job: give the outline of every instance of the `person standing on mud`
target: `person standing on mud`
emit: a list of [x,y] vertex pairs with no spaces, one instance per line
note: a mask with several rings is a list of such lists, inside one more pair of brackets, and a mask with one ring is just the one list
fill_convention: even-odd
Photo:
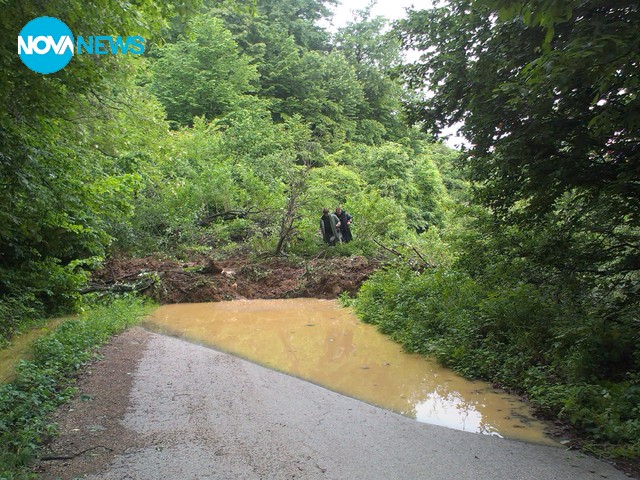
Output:
[[328,208],[323,208],[323,214],[320,220],[320,231],[323,237],[323,239],[328,245],[333,246],[338,242],[341,241],[340,230],[340,222],[338,218],[334,213],[330,213]]
[[353,217],[345,211],[340,208],[342,207],[336,207],[335,212],[340,224],[340,229],[342,240],[345,244],[352,240],[352,236],[351,232],[350,227]]

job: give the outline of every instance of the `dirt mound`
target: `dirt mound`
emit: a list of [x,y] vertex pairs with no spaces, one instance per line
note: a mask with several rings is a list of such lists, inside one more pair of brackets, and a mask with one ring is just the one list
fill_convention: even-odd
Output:
[[205,257],[192,262],[182,262],[154,257],[138,258],[115,258],[108,260],[102,269],[94,273],[91,283],[84,292],[103,291],[138,291],[150,296],[162,303],[186,303],[244,299],[270,299],[299,297],[334,298],[343,292],[355,293],[363,282],[379,265],[362,257],[343,257],[327,259],[316,259],[296,264],[282,258],[275,258],[257,262],[242,258],[214,261]]

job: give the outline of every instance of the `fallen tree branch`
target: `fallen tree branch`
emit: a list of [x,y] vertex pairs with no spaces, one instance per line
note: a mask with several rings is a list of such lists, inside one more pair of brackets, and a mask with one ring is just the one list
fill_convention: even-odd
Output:
[[85,294],[99,292],[103,292],[122,293],[126,292],[135,291],[146,288],[147,287],[142,288],[137,284],[115,284],[109,285],[95,284],[91,284],[79,290],[79,294]]
[[90,447],[79,452],[74,454],[64,455],[53,455],[41,457],[40,461],[66,460],[69,460],[77,457],[92,450],[98,449],[99,448],[103,448],[111,452],[114,451],[110,448],[102,445],[98,445],[96,446]]
[[163,272],[152,272],[156,275],[148,275],[140,281],[133,283],[98,284],[89,284],[78,292],[84,294],[98,292],[103,292],[120,293],[145,290],[155,284]]
[[389,251],[389,252],[394,254],[399,257],[403,257],[404,255],[399,252],[398,252],[395,250],[387,247],[382,244],[375,239],[373,239],[373,242],[385,250]]
[[420,253],[415,247],[416,246],[411,246],[412,249],[416,254],[422,261],[425,267],[430,268],[436,268],[436,265],[435,265],[428,260],[423,257]]
[[221,218],[226,221],[241,218],[246,218],[247,216],[262,213],[262,211],[249,209],[247,210],[231,210],[223,212],[216,213],[209,215],[203,219],[198,222],[198,226],[208,226],[216,220],[216,219]]

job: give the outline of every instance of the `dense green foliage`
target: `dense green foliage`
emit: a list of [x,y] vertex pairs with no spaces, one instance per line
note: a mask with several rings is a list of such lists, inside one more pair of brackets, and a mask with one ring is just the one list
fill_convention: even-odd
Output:
[[229,31],[224,28],[222,21],[213,17],[199,16],[190,23],[188,36],[179,39],[176,43],[164,45],[158,52],[159,57],[153,64],[153,91],[165,107],[168,120],[179,126],[191,125],[195,116],[202,116],[213,119],[238,109],[243,94],[252,91],[251,83],[257,78],[256,68],[250,65],[248,57],[239,54],[238,47]]
[[105,305],[94,307],[79,318],[65,321],[51,333],[38,339],[34,346],[33,358],[18,365],[16,378],[11,384],[0,384],[0,479],[33,478],[27,468],[44,438],[55,431],[55,427],[47,418],[57,406],[69,399],[74,392],[73,375],[85,364],[95,358],[95,349],[114,335],[135,324],[147,310],[139,299],[125,298],[112,301]]
[[[47,3],[15,1],[3,2],[0,23],[5,34],[0,47],[4,78],[0,84],[0,298],[0,336],[4,338],[22,327],[25,320],[41,314],[71,308],[78,299],[77,291],[86,279],[87,273],[104,255],[113,238],[113,227],[128,218],[132,211],[131,201],[140,179],[135,163],[144,152],[152,151],[154,138],[146,136],[147,114],[152,107],[145,93],[135,88],[132,81],[141,69],[136,62],[105,56],[98,61],[89,56],[76,56],[66,68],[50,76],[36,74],[23,65],[16,53],[15,39],[26,22],[40,15],[56,15],[74,31],[86,35],[104,31],[151,37],[164,25],[164,17],[178,13],[174,3],[139,2],[137,14],[124,13],[118,1],[109,1],[96,5],[86,5],[82,2],[61,0]],[[190,2],[180,2],[186,8]]]
[[397,29],[406,45],[421,50],[421,59],[403,70],[410,85],[420,89],[427,83],[433,92],[411,106],[413,118],[432,132],[464,118],[463,131],[472,144],[463,162],[472,184],[475,206],[458,217],[459,225],[449,224],[444,235],[452,261],[433,270],[415,271],[395,268],[377,275],[363,288],[356,305],[365,320],[375,323],[411,350],[432,354],[461,372],[486,379],[527,394],[543,413],[564,419],[589,440],[621,456],[640,455],[640,355],[639,314],[640,262],[638,108],[636,88],[640,63],[637,46],[640,9],[632,2],[565,2],[561,8],[554,2],[457,1],[430,11],[413,12]]
[[[6,339],[39,316],[77,307],[83,301],[79,291],[91,273],[108,255],[171,255],[185,258],[196,253],[216,257],[252,253],[303,256],[363,254],[392,262],[366,284],[355,303],[358,313],[413,351],[434,355],[469,376],[480,376],[526,394],[548,415],[563,418],[595,443],[613,445],[619,455],[636,455],[640,449],[639,222],[638,118],[639,12],[635,2],[571,1],[451,0],[446,6],[412,13],[392,31],[384,20],[359,11],[352,23],[332,34],[317,22],[330,17],[331,0],[136,2],[136,7],[109,0],[98,8],[72,0],[3,2],[2,28],[7,32],[0,53],[7,77],[0,87],[0,338]],[[148,56],[77,56],[60,72],[50,75],[33,74],[17,58],[14,39],[28,19],[46,14],[58,17],[79,34],[145,35]],[[339,205],[353,215],[354,242],[328,249],[317,233],[322,208]],[[462,155],[433,140],[442,128],[461,120],[470,146]],[[415,49],[423,56],[412,65],[402,65],[402,46]]]
[[390,335],[409,351],[435,356],[443,363],[468,376],[492,381],[514,391],[525,393],[540,413],[552,418],[559,418],[574,426],[587,438],[599,445],[610,445],[612,454],[633,457],[638,455],[640,388],[637,371],[630,371],[625,356],[637,349],[635,330],[604,321],[595,312],[567,297],[567,292],[555,286],[541,286],[528,283],[507,283],[512,273],[500,272],[501,284],[490,283],[485,277],[473,277],[458,265],[451,269],[440,268],[419,273],[400,267],[377,273],[363,287],[354,306],[364,321],[378,325],[381,331]]

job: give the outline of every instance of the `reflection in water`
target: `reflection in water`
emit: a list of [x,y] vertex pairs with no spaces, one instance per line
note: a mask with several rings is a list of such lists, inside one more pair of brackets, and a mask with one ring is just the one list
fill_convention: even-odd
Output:
[[501,436],[494,426],[485,423],[481,414],[472,403],[466,401],[456,392],[452,392],[445,396],[441,396],[436,393],[428,394],[426,399],[418,401],[415,405],[415,418],[419,421],[454,428],[465,431],[469,431],[491,435]]
[[166,305],[158,308],[145,323],[147,327],[164,333],[177,335],[189,340],[235,354],[274,369],[297,376],[336,391],[394,411],[421,421],[466,431],[506,437],[539,443],[553,443],[543,434],[543,425],[532,418],[526,406],[516,398],[494,390],[486,383],[467,380],[421,356],[404,353],[399,345],[378,332],[375,327],[359,322],[349,309],[340,308],[335,301],[311,299],[261,300],[213,303]]

